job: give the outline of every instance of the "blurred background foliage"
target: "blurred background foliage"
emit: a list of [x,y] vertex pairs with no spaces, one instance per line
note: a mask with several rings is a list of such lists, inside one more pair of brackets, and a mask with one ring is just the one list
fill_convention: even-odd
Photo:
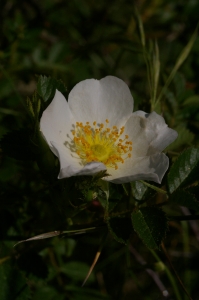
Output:
[[[81,286],[101,243],[102,235],[100,230],[85,234],[30,242],[13,247],[16,242],[38,234],[55,230],[64,230],[68,225],[85,226],[100,216],[100,208],[95,201],[84,214],[79,213],[73,220],[70,219],[75,203],[69,207],[65,205],[59,189],[64,189],[64,181],[52,190],[49,185],[55,177],[58,173],[49,175],[48,170],[41,172],[35,160],[36,153],[32,150],[33,144],[28,142],[28,134],[32,127],[26,103],[27,97],[31,97],[36,87],[38,75],[42,74],[59,79],[66,85],[68,93],[77,82],[89,78],[101,78],[107,75],[113,75],[122,79],[130,86],[135,102],[135,108],[150,112],[150,96],[146,69],[134,7],[135,4],[143,22],[146,38],[146,49],[150,49],[151,41],[158,41],[161,65],[160,76],[161,87],[170,73],[180,53],[188,42],[197,25],[199,12],[199,2],[195,0],[186,1],[182,0],[138,0],[134,2],[126,0],[105,1],[81,0],[66,1],[62,0],[33,0],[27,1],[1,0],[0,5],[1,28],[0,33],[0,139],[7,134],[12,134],[12,143],[4,141],[4,146],[0,153],[0,279],[1,285],[0,300],[23,299],[60,299],[88,300],[93,299],[175,299],[174,288],[165,272],[165,265],[158,261],[152,253],[146,249],[135,233],[132,237],[130,246],[121,245],[108,236],[99,260],[92,274],[83,288]],[[178,131],[179,137],[167,150],[174,160],[183,149],[192,145],[198,146],[199,112],[199,83],[198,79],[199,61],[199,38],[197,37],[191,53],[177,73],[157,109],[165,118],[170,127]],[[177,271],[193,299],[199,299],[198,285],[199,253],[199,229],[197,221],[179,222],[172,221],[170,225],[165,244]],[[121,186],[116,186],[113,199],[124,198]],[[178,299],[187,299],[180,290]],[[16,150],[15,155],[9,153],[11,146]],[[162,194],[156,196],[156,202],[161,201]],[[167,264],[164,256],[160,251],[159,256]],[[175,208],[174,213],[179,214],[179,209]],[[196,196],[198,191],[197,186],[194,191]],[[74,184],[71,179],[71,185],[74,191]],[[185,208],[181,213],[188,214]],[[66,194],[72,191],[66,190]]]

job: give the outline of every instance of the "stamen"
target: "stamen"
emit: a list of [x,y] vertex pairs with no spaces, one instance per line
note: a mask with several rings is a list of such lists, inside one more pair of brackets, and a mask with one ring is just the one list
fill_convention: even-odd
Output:
[[73,136],[72,142],[65,142],[64,145],[68,147],[71,151],[76,153],[79,157],[83,166],[89,162],[94,161],[102,162],[108,167],[114,168],[117,171],[119,163],[124,163],[125,160],[131,157],[132,147],[132,142],[128,140],[129,136],[125,134],[125,139],[120,138],[126,128],[124,126],[118,129],[116,125],[111,128],[107,127],[109,121],[107,118],[105,121],[106,124],[100,123],[99,125],[95,120],[93,123],[94,128],[90,127],[90,122],[86,122],[84,126],[82,122],[76,122],[75,129],[71,131]]

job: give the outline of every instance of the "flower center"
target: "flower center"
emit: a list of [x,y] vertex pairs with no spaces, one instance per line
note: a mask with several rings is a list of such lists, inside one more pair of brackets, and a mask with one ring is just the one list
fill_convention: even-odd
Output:
[[70,143],[66,142],[64,143],[72,152],[77,154],[81,160],[83,166],[89,162],[96,161],[104,163],[108,167],[112,167],[118,170],[118,163],[124,163],[124,160],[131,157],[132,147],[132,142],[128,140],[128,134],[121,140],[121,136],[124,132],[125,128],[124,126],[119,129],[114,125],[111,129],[107,126],[109,122],[106,118],[105,126],[102,122],[100,125],[93,121],[92,127],[88,121],[84,126],[82,123],[77,122],[73,131],[72,129],[73,138]]
[[93,155],[99,158],[99,160],[104,161],[102,160],[106,159],[107,155],[107,151],[105,147],[103,145],[97,144],[96,145],[92,145],[91,148],[91,152],[92,150]]

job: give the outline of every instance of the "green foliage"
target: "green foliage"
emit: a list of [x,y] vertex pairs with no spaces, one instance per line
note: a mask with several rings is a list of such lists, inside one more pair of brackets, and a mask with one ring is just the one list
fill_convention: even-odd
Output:
[[[86,263],[75,261],[71,261],[65,264],[61,267],[61,272],[62,272],[66,275],[72,280],[75,282],[80,282],[81,284],[84,280],[88,272],[90,267]],[[89,282],[94,282],[94,276],[92,273],[91,276],[89,278]]]
[[30,296],[30,290],[27,284],[25,279],[20,271],[15,267],[13,267],[12,260],[11,262],[9,258],[5,262],[1,263],[0,268],[0,278],[1,284],[0,295],[0,299],[5,300],[10,299],[27,300],[31,299]]
[[155,195],[156,191],[152,189],[151,189],[145,185],[145,184],[140,181],[133,181],[135,182],[131,182],[131,189],[133,197],[137,200],[141,200],[144,201],[149,199],[153,196]]
[[132,221],[133,227],[136,232],[142,240],[147,247],[153,249],[157,249],[159,248],[162,241],[166,234],[167,228],[168,230],[167,218],[165,214],[160,208],[154,207],[144,207],[139,210],[133,212],[131,218],[132,216]]
[[199,96],[197,95],[193,95],[195,96],[191,96],[186,99],[183,103],[183,106],[186,107],[190,106],[190,105],[194,107],[196,110],[199,106]]
[[[136,9],[131,1],[118,0],[108,3],[104,0],[96,2],[88,0],[60,1],[12,1],[0,1],[1,32],[0,41],[0,95],[1,101],[0,116],[0,238],[4,242],[0,247],[0,299],[66,300],[115,299],[159,299],[167,290],[169,299],[184,299],[177,282],[167,268],[168,263],[162,252],[157,262],[163,267],[159,273],[154,265],[154,259],[148,249],[158,249],[163,241],[175,268],[193,299],[199,299],[197,283],[199,279],[197,261],[199,248],[197,240],[198,225],[196,221],[186,223],[177,221],[186,219],[184,214],[190,213],[189,219],[197,219],[199,214],[199,164],[199,140],[198,136],[199,122],[199,91],[198,74],[199,64],[199,40],[195,30],[198,21],[199,1],[139,1]],[[58,180],[59,162],[43,138],[39,129],[40,116],[53,98],[57,88],[67,99],[67,94],[79,81],[90,78],[101,78],[108,75],[116,76],[128,83],[134,99],[134,110],[142,110],[148,112],[155,110],[163,116],[170,127],[178,131],[178,139],[165,150],[170,160],[169,170],[161,185],[137,181],[123,185],[112,184],[102,180],[106,174],[102,172],[93,177],[87,176]],[[86,285],[81,287],[96,254],[100,250],[101,254]],[[102,238],[106,232],[110,232],[103,243]]]
[[132,226],[130,218],[123,217],[117,216],[119,217],[112,217],[109,219],[108,220],[108,227],[115,240],[118,242],[126,244],[129,239],[132,232]]
[[173,193],[176,189],[184,186],[189,184],[194,181],[197,180],[198,176],[199,164],[199,149],[195,148],[192,148],[185,150],[178,158],[172,166],[169,173],[167,178],[168,186],[169,193]]
[[66,92],[66,88],[62,81],[49,77],[40,75],[38,79],[37,87],[37,91],[39,95],[44,100],[42,101],[46,102],[50,100],[54,97],[56,89],[63,93],[64,95]]
[[189,192],[185,190],[176,190],[176,191],[172,193],[172,194],[169,198],[169,199],[170,204],[173,204],[187,207],[187,208],[197,211],[195,212],[199,212],[199,203],[194,196],[194,195]]

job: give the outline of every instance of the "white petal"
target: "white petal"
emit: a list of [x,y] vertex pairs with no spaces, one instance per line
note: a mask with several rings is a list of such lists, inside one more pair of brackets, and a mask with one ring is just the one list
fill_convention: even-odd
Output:
[[133,159],[126,160],[126,162],[117,169],[119,170],[113,170],[112,175],[110,168],[106,171],[113,176],[108,177],[105,177],[104,180],[110,181],[114,183],[122,183],[129,182],[137,180],[146,180],[153,181],[159,183],[161,183],[163,177],[168,168],[169,164],[169,160],[167,156],[162,153],[158,153],[151,156],[141,157],[136,160],[136,163]]
[[69,134],[72,129],[72,123],[74,123],[73,117],[70,111],[68,103],[62,94],[58,91],[56,91],[55,95],[51,103],[50,104],[43,113],[40,122],[40,129],[48,144],[51,146],[50,142],[52,141],[60,143],[64,143],[64,140],[65,142],[67,138],[67,134],[68,132]]
[[176,131],[169,128],[162,117],[154,112],[150,114],[148,114],[142,111],[138,111],[134,113],[127,121],[125,125],[125,130],[123,136],[126,134],[129,136],[129,140],[131,140],[133,144],[133,149],[132,154],[134,160],[136,156],[137,157],[141,157],[146,155],[148,156],[160,152],[172,142],[176,139],[177,135]]
[[89,162],[91,163],[87,163],[78,173],[74,174],[78,176],[81,175],[93,175],[100,172],[101,171],[105,171],[107,169],[105,165],[103,163],[97,162]]
[[168,126],[165,122],[164,118],[155,112],[148,114],[142,111],[138,111],[134,113],[132,117],[135,116],[140,116],[140,123],[142,124],[145,135],[149,145],[148,155],[156,152],[157,151],[161,151],[163,150],[171,143],[176,139],[178,135],[176,131],[168,127]]
[[150,123],[150,128],[157,134],[151,143],[151,147],[155,148],[157,150],[161,151],[163,150],[177,138],[178,134],[176,131],[168,127],[168,126],[165,122],[164,118],[156,113],[157,112],[152,112],[152,113],[148,115],[148,123]]
[[97,173],[103,170],[106,170],[106,166],[103,164],[99,162],[93,162],[89,163],[84,166],[81,165],[81,160],[77,157],[72,156],[70,150],[64,146],[64,145],[53,142],[51,142],[51,143],[53,147],[53,151],[57,156],[59,158],[60,164],[60,172],[58,177],[59,179],[73,176],[84,175],[92,175]]
[[139,115],[138,117],[134,112],[132,115],[127,121],[125,125],[125,129],[123,134],[120,138],[124,139],[125,135],[128,135],[128,140],[132,142],[132,149],[133,147],[132,154],[132,158],[135,159],[138,157],[142,157],[146,155],[149,147],[149,143],[146,135],[145,128],[143,128],[142,119]]
[[84,123],[96,121],[98,123],[103,123],[107,118],[109,121],[110,126],[116,125],[117,126],[122,126],[130,116],[132,112],[133,108],[133,99],[129,89],[125,82],[118,78],[112,76],[108,76],[100,80],[91,79],[85,80],[77,84],[72,90],[69,95],[69,106],[74,116],[76,121]]
[[107,172],[112,175],[104,180],[112,181],[115,183],[127,182],[140,179],[151,180],[160,183],[169,165],[169,160],[165,155],[160,153],[160,152],[177,137],[177,133],[173,130],[168,127],[163,118],[154,112],[150,114],[146,114],[145,112],[139,111],[132,114],[132,115],[127,121],[125,125],[125,129],[122,139],[126,134],[129,136],[128,140],[132,141],[132,157],[125,160],[124,164],[118,163],[118,170],[108,168]]

